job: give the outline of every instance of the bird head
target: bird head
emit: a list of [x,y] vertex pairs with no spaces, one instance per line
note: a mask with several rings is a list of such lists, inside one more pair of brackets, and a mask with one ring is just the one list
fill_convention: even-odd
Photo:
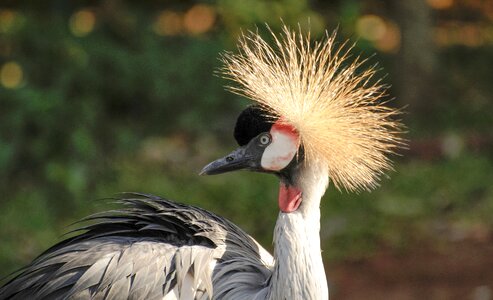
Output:
[[260,106],[252,105],[244,110],[238,118],[234,132],[234,136],[239,146],[238,148],[226,156],[210,163],[204,167],[200,174],[207,175],[213,175],[243,169],[259,172],[276,174],[281,180],[281,186],[279,200],[279,206],[282,212],[291,212],[296,210],[301,203],[301,198],[302,191],[296,187],[293,181],[293,176],[303,159],[303,153],[299,134],[295,127],[279,117],[275,118],[266,113]]
[[223,55],[223,75],[235,83],[229,89],[254,101],[256,105],[249,107],[239,115],[234,134],[240,147],[228,155],[209,164],[202,170],[202,174],[216,174],[242,169],[277,174],[281,179],[279,205],[282,212],[297,211],[306,188],[308,174],[298,174],[309,169],[322,170],[323,176],[311,176],[324,183],[323,177],[328,177],[337,188],[350,191],[369,190],[377,186],[381,174],[392,167],[388,154],[394,153],[395,149],[403,145],[403,141],[400,137],[401,125],[395,118],[399,111],[386,106],[382,99],[386,94],[384,85],[375,76],[375,68],[363,68],[364,59],[349,60],[351,47],[335,45],[335,34],[327,34],[325,40],[312,42],[309,33],[295,32],[284,26],[283,35],[272,34],[272,43],[265,41],[258,33],[250,32],[242,36],[238,45],[239,53],[227,53]]
[[212,162],[203,168],[200,174],[209,175],[213,175],[243,169],[260,172],[273,173],[279,175],[284,169],[293,167],[299,160],[299,155],[300,139],[299,134],[293,126],[285,122],[280,118],[275,119],[271,117],[259,106],[252,105],[244,110],[238,117],[234,132],[234,136],[240,147],[226,156]]

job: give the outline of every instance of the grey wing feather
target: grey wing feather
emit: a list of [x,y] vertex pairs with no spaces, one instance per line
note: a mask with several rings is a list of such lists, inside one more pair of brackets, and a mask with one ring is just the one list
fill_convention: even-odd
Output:
[[[259,253],[259,245],[248,235],[232,223],[214,214],[196,207],[179,204],[154,196],[141,194],[125,194],[119,201],[125,205],[124,209],[91,216],[85,220],[96,222],[80,229],[79,234],[52,247],[36,259],[0,288],[0,299],[161,299],[170,293],[175,293],[176,298],[211,299],[229,299],[233,296],[243,294],[248,290],[261,295],[270,277],[270,264],[265,262]],[[233,288],[228,282],[236,284]]]

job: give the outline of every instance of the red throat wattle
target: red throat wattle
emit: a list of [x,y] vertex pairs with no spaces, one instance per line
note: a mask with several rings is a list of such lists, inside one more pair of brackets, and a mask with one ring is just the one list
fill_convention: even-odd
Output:
[[296,211],[301,203],[302,199],[302,194],[301,190],[295,187],[285,184],[281,182],[280,185],[278,202],[280,210],[285,213],[290,213]]

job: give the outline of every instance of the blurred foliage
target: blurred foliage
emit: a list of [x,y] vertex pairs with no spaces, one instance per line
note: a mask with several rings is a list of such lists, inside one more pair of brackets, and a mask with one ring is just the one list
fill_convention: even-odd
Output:
[[[338,26],[341,37],[358,38],[358,26],[397,26],[393,21],[361,16],[382,13],[379,9],[368,10],[368,1],[249,1],[219,0],[196,3],[192,1],[147,2],[93,1],[7,1],[0,6],[0,176],[1,207],[0,230],[0,268],[8,272],[26,263],[60,238],[70,224],[88,214],[108,207],[101,199],[127,190],[156,194],[209,209],[234,221],[266,246],[270,246],[277,210],[277,183],[275,178],[264,174],[240,173],[217,177],[197,177],[200,166],[234,148],[231,132],[237,113],[249,102],[223,90],[226,81],[212,74],[221,66],[217,55],[225,50],[233,50],[240,29],[266,31],[265,21],[277,32],[283,22],[292,26],[310,27],[316,37]],[[326,256],[342,259],[361,259],[383,244],[405,252],[407,245],[425,239],[457,239],[480,227],[491,231],[493,208],[493,170],[491,136],[493,59],[492,44],[472,46],[455,45],[438,49],[434,91],[430,92],[426,110],[405,116],[412,150],[397,161],[396,169],[376,192],[356,195],[329,190],[322,204],[322,237]],[[367,38],[360,39],[356,51],[368,56],[377,51],[370,63],[381,61],[389,83],[393,83],[400,69],[393,45],[377,39],[370,30]],[[432,138],[431,146],[413,147],[421,138]],[[391,95],[399,90],[393,87]]]

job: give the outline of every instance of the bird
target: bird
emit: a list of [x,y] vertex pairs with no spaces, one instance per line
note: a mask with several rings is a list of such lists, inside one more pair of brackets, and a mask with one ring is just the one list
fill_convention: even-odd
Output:
[[340,191],[357,192],[377,188],[382,175],[393,168],[390,158],[404,144],[399,109],[388,106],[385,99],[387,87],[376,77],[376,67],[365,67],[366,60],[351,56],[352,46],[347,43],[337,44],[336,33],[326,33],[322,39],[313,41],[309,32],[284,26],[278,34],[269,27],[266,39],[258,31],[248,31],[240,35],[236,52],[225,52],[221,55],[222,67],[219,72],[229,81],[228,90],[254,102],[239,114],[233,132],[239,147],[227,155],[208,164],[201,171],[201,175],[213,175],[239,170],[272,174],[279,179],[278,214],[273,236],[273,255],[266,250],[248,234],[230,221],[206,210],[145,193],[124,193],[117,197],[122,208],[95,214],[86,218],[73,235],[50,248],[16,273],[10,276],[0,289],[0,299],[309,299],[329,299],[329,290],[321,253],[320,230],[320,206],[322,197],[331,182]]

